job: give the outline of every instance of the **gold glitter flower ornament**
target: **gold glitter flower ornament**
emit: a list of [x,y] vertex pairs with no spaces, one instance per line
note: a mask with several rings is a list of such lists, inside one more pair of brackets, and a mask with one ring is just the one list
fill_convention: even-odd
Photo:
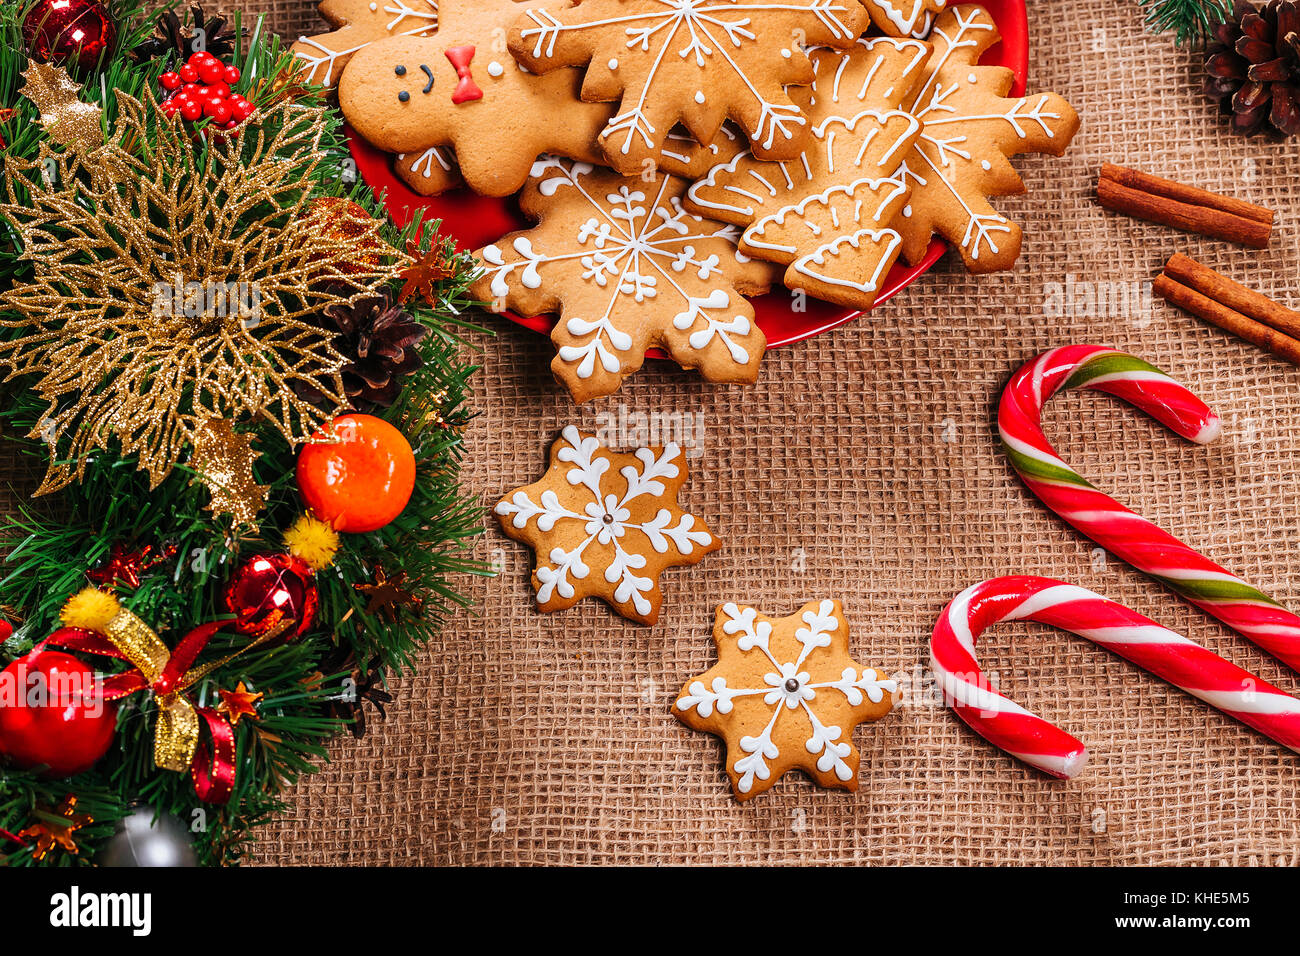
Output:
[[[8,378],[35,376],[32,387],[49,406],[34,434],[50,445],[50,466],[38,494],[53,492],[83,478],[90,455],[111,447],[136,460],[155,488],[210,431],[212,421],[267,422],[293,444],[305,441],[346,403],[339,373],[346,360],[309,317],[329,305],[353,300],[395,280],[411,260],[399,251],[358,264],[356,237],[341,240],[322,217],[309,215],[310,184],[318,178],[328,120],[325,106],[285,101],[252,116],[234,137],[197,142],[179,118],[167,119],[148,93],[143,103],[119,92],[117,117],[107,138],[100,131],[99,108],[78,101],[79,87],[59,68],[35,65],[25,72],[24,94],[38,106],[47,137],[35,162],[10,157],[0,211],[22,243],[22,258],[32,264],[33,279],[0,293],[0,328],[15,330],[0,346],[0,365]],[[294,384],[320,391],[334,407],[321,409],[297,397]],[[361,241],[382,242],[376,220]]]

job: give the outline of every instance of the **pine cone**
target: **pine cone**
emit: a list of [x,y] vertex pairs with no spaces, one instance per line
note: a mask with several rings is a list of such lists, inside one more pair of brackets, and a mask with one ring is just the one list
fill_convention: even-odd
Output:
[[1248,136],[1264,130],[1275,136],[1290,136],[1300,130],[1300,4],[1294,0],[1271,0],[1260,10],[1244,0],[1237,0],[1231,16],[1214,31],[1217,41],[1208,47],[1206,92],[1219,101],[1223,112],[1232,115],[1232,131]]
[[134,60],[141,63],[160,58],[183,63],[196,51],[193,47],[194,40],[202,30],[204,51],[227,63],[235,52],[236,36],[234,28],[224,16],[206,17],[201,6],[195,4],[190,6],[190,22],[184,24],[173,10],[168,9],[158,18],[154,33],[132,49],[131,55]]
[[[415,347],[428,333],[427,327],[419,323],[385,293],[323,308],[319,321],[323,328],[337,332],[333,344],[349,361],[342,371],[343,386],[354,410],[363,412],[391,405],[401,390],[402,379],[420,367],[423,361]],[[320,402],[325,396],[307,387],[298,393],[307,401]]]

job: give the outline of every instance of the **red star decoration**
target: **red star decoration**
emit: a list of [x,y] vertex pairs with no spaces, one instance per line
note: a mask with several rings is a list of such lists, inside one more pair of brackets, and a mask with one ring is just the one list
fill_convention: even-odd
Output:
[[454,277],[457,271],[446,245],[435,242],[427,252],[421,252],[419,239],[408,241],[407,253],[414,261],[412,265],[403,270],[402,277],[405,281],[398,300],[405,303],[418,294],[432,306],[437,306],[438,297],[435,287],[438,283]]
[[247,716],[255,720],[257,719],[257,704],[263,697],[263,693],[252,693],[248,691],[244,682],[240,680],[235,691],[217,690],[222,702],[217,707],[218,712],[223,713],[229,720],[232,726],[237,727],[241,718]]
[[128,550],[124,545],[115,544],[111,547],[109,559],[100,567],[87,572],[87,576],[95,583],[102,586],[113,587],[120,583],[133,590],[140,586],[142,574],[175,555],[175,545],[167,545],[156,555],[154,546],[147,545],[135,550]]

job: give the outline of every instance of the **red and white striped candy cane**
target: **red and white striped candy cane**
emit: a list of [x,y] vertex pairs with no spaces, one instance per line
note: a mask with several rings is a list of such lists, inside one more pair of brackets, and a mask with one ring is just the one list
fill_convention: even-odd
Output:
[[1300,671],[1300,619],[1270,597],[1100,491],[1062,461],[1041,430],[1041,412],[1046,401],[1060,389],[1081,387],[1109,393],[1130,402],[1185,438],[1204,444],[1220,436],[1221,424],[1216,414],[1184,387],[1145,361],[1103,346],[1072,345],[1047,352],[1016,371],[1002,394],[998,417],[1003,448],[1020,477],[1043,502],[1070,525],[1123,560],[1156,579],[1293,668]]
[[1086,746],[1078,739],[1007,699],[990,686],[975,657],[975,641],[985,628],[1005,620],[1026,620],[1045,623],[1079,635],[1114,652],[1292,750],[1300,753],[1300,701],[1194,642],[1117,603],[1081,587],[1043,577],[1015,576],[991,579],[966,589],[945,608],[931,637],[931,667],[950,707],[976,732],[1011,755],[1054,776],[1066,778],[1076,775],[1086,762]]

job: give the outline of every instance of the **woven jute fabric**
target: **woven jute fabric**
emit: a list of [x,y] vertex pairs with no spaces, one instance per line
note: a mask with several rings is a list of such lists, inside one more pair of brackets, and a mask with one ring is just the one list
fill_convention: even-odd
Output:
[[[1074,781],[1052,781],[992,748],[947,711],[928,678],[928,636],[941,607],[963,587],[996,574],[1037,573],[1076,582],[1130,605],[1293,692],[1300,680],[1255,647],[1078,536],[1027,493],[998,450],[995,401],[1013,369],[1046,348],[1077,342],[1103,342],[1150,359],[1193,389],[1224,416],[1224,437],[1204,449],[1184,442],[1113,398],[1069,393],[1050,402],[1044,425],[1068,462],[1109,492],[1295,609],[1300,607],[1300,372],[1150,297],[1149,279],[1180,249],[1280,300],[1300,304],[1300,146],[1234,139],[1202,92],[1198,57],[1143,33],[1133,0],[1031,1],[1030,89],[1061,92],[1081,113],[1084,126],[1064,160],[1028,156],[1019,161],[1029,193],[996,203],[1025,227],[1024,253],[1013,273],[973,278],[948,260],[870,316],[807,342],[770,352],[755,387],[717,387],[653,362],[611,398],[577,410],[549,374],[550,343],[495,316],[483,319],[497,334],[473,337],[477,418],[467,432],[466,487],[486,502],[541,475],[550,438],[568,422],[593,429],[645,412],[692,424],[700,444],[682,500],[726,541],[701,565],[664,574],[665,612],[655,628],[632,625],[593,600],[552,616],[535,612],[528,580],[531,556],[487,519],[477,555],[502,566],[499,578],[458,582],[479,602],[422,654],[418,673],[395,682],[396,702],[362,742],[340,739],[324,772],[301,782],[280,822],[262,831],[258,862],[324,864],[800,864],[841,862],[907,864],[1291,864],[1300,862],[1300,758],[1088,642],[1038,625],[1000,626],[982,639],[982,659],[1005,693],[1088,741],[1092,760]],[[855,658],[901,677],[908,698],[889,718],[855,732],[863,756],[858,793],[823,792],[796,773],[743,807],[731,796],[717,739],[685,729],[668,711],[678,687],[716,660],[710,632],[716,604],[736,600],[780,616],[822,596],[844,600]],[[1092,198],[1096,170],[1107,159],[1246,198],[1279,210],[1269,251],[1247,251],[1104,213]],[[312,21],[310,3],[268,2],[276,29],[293,37]]]

